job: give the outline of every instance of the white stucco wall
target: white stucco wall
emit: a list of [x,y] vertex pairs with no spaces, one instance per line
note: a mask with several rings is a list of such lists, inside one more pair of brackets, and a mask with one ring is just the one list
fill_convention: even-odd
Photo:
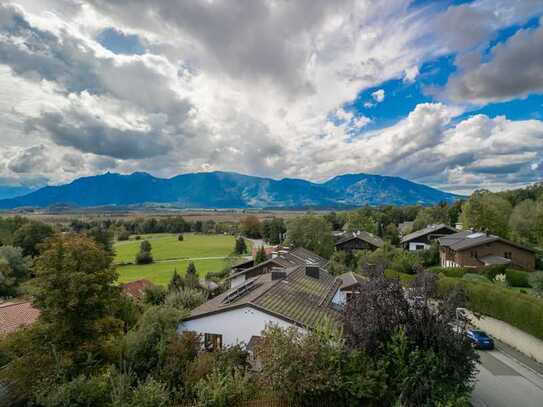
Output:
[[253,335],[259,336],[265,328],[267,324],[275,324],[283,328],[289,327],[293,325],[283,320],[267,314],[251,307],[245,307],[226,311],[183,322],[178,328],[178,332],[189,331],[193,331],[202,334],[206,333],[222,335],[222,340],[223,346],[230,346],[243,342],[247,344]]
[[230,287],[233,288],[234,288],[242,284],[246,280],[245,275],[246,274],[243,274],[231,279],[230,283]]
[[416,247],[417,245],[421,245],[425,247],[422,249],[418,249],[418,250],[429,249],[430,247],[431,246],[424,243],[420,243],[410,242],[409,245],[409,251],[416,251],[417,249]]
[[344,292],[338,289],[336,292],[336,293],[332,299],[332,303],[339,305],[345,305],[346,303],[346,292]]

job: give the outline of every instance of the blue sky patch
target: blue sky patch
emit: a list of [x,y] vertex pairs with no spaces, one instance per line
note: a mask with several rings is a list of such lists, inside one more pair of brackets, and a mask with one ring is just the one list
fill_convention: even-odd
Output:
[[135,55],[140,55],[145,53],[145,51],[138,36],[134,34],[126,34],[114,28],[107,28],[98,34],[97,41],[104,47],[116,54]]

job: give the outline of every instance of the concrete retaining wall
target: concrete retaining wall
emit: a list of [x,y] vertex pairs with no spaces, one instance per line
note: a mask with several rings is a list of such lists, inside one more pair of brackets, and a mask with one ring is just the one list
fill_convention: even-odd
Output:
[[479,319],[475,318],[471,312],[466,313],[470,319],[472,324],[478,328],[485,331],[493,337],[515,348],[526,355],[536,360],[541,363],[543,363],[543,341],[502,321],[487,316],[483,316]]

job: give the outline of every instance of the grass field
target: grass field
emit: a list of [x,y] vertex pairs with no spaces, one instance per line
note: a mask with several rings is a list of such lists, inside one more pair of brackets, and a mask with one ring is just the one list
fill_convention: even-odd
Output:
[[224,257],[229,255],[233,250],[235,242],[235,237],[228,235],[207,235],[187,233],[183,235],[184,241],[178,241],[178,234],[155,234],[141,235],[141,240],[134,240],[115,242],[115,262],[118,263],[134,262],[135,257],[138,252],[142,240],[146,240],[150,242],[152,247],[152,254],[155,261],[175,259],[184,259],[204,257]]
[[[166,285],[169,281],[175,269],[181,274],[184,274],[191,258],[194,263],[199,276],[204,276],[211,271],[219,271],[229,264],[230,260],[226,258],[233,251],[235,240],[234,236],[224,235],[205,235],[188,233],[184,235],[184,240],[180,242],[177,234],[155,234],[141,235],[141,240],[120,241],[115,243],[115,261],[119,275],[119,282],[123,283],[145,278],[156,284]],[[121,263],[133,263],[142,240],[147,240],[151,243],[153,256],[155,263],[147,265],[125,264]],[[248,246],[251,243],[247,241]]]
[[[184,274],[189,263],[189,260],[179,260],[177,261],[155,263],[147,265],[136,265],[118,266],[117,270],[119,274],[119,282],[124,283],[144,278],[158,285],[167,285],[170,280],[174,270],[177,270],[179,274]],[[200,260],[194,261],[199,276],[204,276],[211,271],[219,271],[229,264],[227,259],[214,259],[212,260]]]

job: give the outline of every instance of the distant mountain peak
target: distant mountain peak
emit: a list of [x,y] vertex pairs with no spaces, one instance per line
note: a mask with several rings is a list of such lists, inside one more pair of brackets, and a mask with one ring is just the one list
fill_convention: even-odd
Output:
[[170,204],[178,207],[197,208],[343,208],[370,205],[395,204],[399,205],[412,204],[432,204],[442,201],[453,201],[459,196],[400,178],[361,173],[339,175],[323,183],[314,183],[303,179],[289,178],[278,180],[241,174],[233,172],[215,171],[181,174],[167,179],[155,177],[145,172],[135,172],[131,174],[106,173],[77,179],[69,184],[46,187],[19,197],[0,200],[0,208],[7,209],[24,206],[29,207],[45,207],[62,204],[86,207],[109,205],[140,205],[150,203]]

